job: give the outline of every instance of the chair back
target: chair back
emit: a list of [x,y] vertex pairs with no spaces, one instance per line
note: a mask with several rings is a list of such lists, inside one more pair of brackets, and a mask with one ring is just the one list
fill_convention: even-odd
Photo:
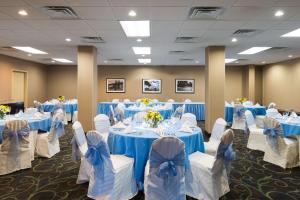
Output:
[[184,99],[186,100],[183,102],[188,103],[193,102],[189,99]]
[[38,109],[37,108],[33,108],[29,107],[31,108],[26,108],[25,113],[26,114],[30,114],[30,115],[34,114],[38,112]]
[[39,112],[43,112],[44,111],[43,108],[42,103],[39,102],[35,100],[34,102],[34,106],[37,110]]
[[97,115],[94,119],[94,122],[96,130],[101,133],[108,133],[109,131],[110,124],[109,117],[107,115],[103,114],[101,114]]
[[78,121],[76,121],[72,126],[72,127],[74,131],[74,137],[76,141],[76,143],[78,146],[78,148],[81,154],[81,156],[85,156],[86,153],[88,149],[86,137],[82,126],[80,122]]
[[61,109],[57,109],[59,110],[56,110],[53,116],[52,121],[50,132],[48,138],[50,142],[54,142],[57,138],[58,139],[65,134],[64,125],[64,117],[65,119],[64,111]]
[[172,117],[177,118],[181,118],[184,113],[184,104],[183,106],[177,107],[175,111],[173,112]]
[[145,112],[139,112],[135,114],[133,118],[136,123],[140,123],[144,122],[145,118],[145,116],[148,114]]
[[130,99],[124,99],[123,102],[126,103],[130,103],[131,102]]
[[247,110],[245,112],[245,116],[248,128],[256,127],[256,125],[254,117],[251,111]]
[[268,105],[268,109],[274,108],[275,110],[277,107],[277,105],[273,102],[272,102]]
[[118,104],[114,110],[115,115],[115,119],[118,121],[123,121],[125,117],[125,104],[123,103],[118,103]]
[[218,118],[215,122],[213,127],[211,135],[210,140],[213,140],[220,141],[221,138],[223,133],[224,133],[225,129],[227,125],[227,122],[222,118]]
[[114,110],[112,105],[110,105],[109,109],[110,107],[109,118],[111,125],[114,125],[116,122]]
[[152,103],[158,103],[160,101],[157,99],[152,99]]
[[280,114],[276,108],[270,108],[266,110],[266,115],[267,117],[276,118],[274,117],[278,116],[278,114]]
[[244,106],[240,104],[236,104],[234,108],[233,117],[233,121],[232,128],[234,129],[238,129],[246,131],[246,123],[245,114],[245,110]]
[[216,174],[221,172],[223,168],[223,164],[225,167],[228,175],[230,173],[231,163],[235,158],[235,153],[232,147],[233,142],[234,134],[232,129],[227,129],[222,135],[221,140],[218,146],[216,154],[216,159],[214,163],[212,171]]
[[173,108],[173,104],[169,102],[165,103],[165,108],[168,109],[172,109]]
[[190,113],[185,113],[183,114],[181,119],[182,123],[187,123],[191,126],[197,126],[197,122],[196,117],[194,114]]
[[154,141],[151,148],[149,162],[150,162],[150,166],[148,178],[148,182],[145,195],[146,199],[165,199],[169,200],[173,199],[180,200],[186,200],[185,191],[185,169],[184,165],[185,161],[185,146],[183,142],[177,138],[173,137],[163,137]]
[[283,133],[283,132],[282,128],[280,124],[276,119],[268,117],[267,116],[264,120],[264,135],[266,135],[266,140],[268,144],[274,152],[279,153],[280,148],[285,146],[285,142],[283,138],[282,139]]
[[104,139],[99,132],[95,131],[90,131],[86,134],[88,146],[88,150],[85,156],[92,168],[88,191],[88,197],[94,197],[97,199],[109,195],[113,189],[115,177],[114,169],[112,163],[108,146]]
[[112,102],[115,103],[119,103],[119,99],[113,99]]
[[242,104],[244,106],[253,106],[253,102],[251,101],[247,101]]
[[54,113],[58,110],[60,109],[64,111],[65,111],[65,107],[64,103],[60,102],[58,102],[58,103],[54,105],[53,113]]
[[168,101],[166,102],[173,103],[176,101],[174,99],[168,99]]

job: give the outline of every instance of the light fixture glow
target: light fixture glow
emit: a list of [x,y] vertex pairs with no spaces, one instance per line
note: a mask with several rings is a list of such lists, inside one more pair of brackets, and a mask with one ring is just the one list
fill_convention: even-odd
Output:
[[11,47],[28,53],[35,54],[48,54],[48,53],[34,48],[30,47],[13,46]]
[[54,60],[58,62],[65,63],[73,63],[73,61],[63,58],[51,58]]
[[66,38],[65,41],[70,42],[72,41],[71,38]]
[[284,12],[281,10],[277,10],[279,11],[276,11],[274,15],[277,17],[280,17],[284,15]]
[[55,60],[50,61],[53,63],[55,63]]
[[267,61],[262,61],[262,64],[265,64],[266,62]]
[[253,47],[251,48],[246,50],[239,53],[241,55],[250,55],[254,54],[267,50],[271,48],[272,47]]
[[195,61],[198,65],[199,61],[198,60]]
[[285,34],[280,37],[300,37],[300,28],[298,29],[297,29],[288,33]]
[[151,59],[147,58],[145,59],[138,59],[138,62],[143,64],[147,64],[151,63]]
[[135,40],[138,42],[142,42],[142,39],[138,38],[140,39]]
[[288,55],[289,58],[292,58],[294,56],[292,55]]
[[20,10],[19,9],[18,14],[22,16],[27,16],[28,14],[26,10]]
[[237,42],[238,41],[237,38],[232,38],[231,42],[232,41],[233,42]]
[[150,21],[120,21],[120,23],[127,37],[150,37]]
[[106,60],[104,60],[104,63],[108,63],[108,61]]
[[144,53],[142,56],[143,57],[145,57]]
[[137,15],[135,11],[133,10],[131,10],[128,14],[129,16],[134,17]]
[[230,63],[236,61],[237,59],[226,58],[225,61],[225,63]]
[[28,54],[29,57],[33,56],[31,55],[33,54]]
[[151,53],[151,47],[132,47],[133,50],[135,54],[139,55],[143,55],[141,54],[146,55],[152,54]]

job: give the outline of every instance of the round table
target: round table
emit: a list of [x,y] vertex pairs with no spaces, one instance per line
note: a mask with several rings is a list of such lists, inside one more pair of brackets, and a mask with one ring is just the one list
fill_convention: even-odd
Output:
[[165,119],[170,119],[172,114],[172,109],[162,108],[155,108],[157,109],[149,107],[143,108],[136,107],[132,108],[133,107],[127,107],[129,108],[125,108],[125,118],[131,117],[135,115],[136,113],[145,111],[150,110],[154,110],[160,112],[160,113],[163,117]]
[[[144,171],[148,158],[151,147],[153,141],[161,137],[152,130],[154,129],[148,128],[142,129],[138,128],[136,133],[125,133],[121,131],[110,128],[109,133],[108,139],[108,143],[110,150],[112,154],[121,154],[130,157],[134,158],[134,172],[136,181],[142,186],[144,181]],[[176,136],[180,139],[185,143],[186,161],[186,167],[189,167],[188,155],[197,151],[204,152],[204,141],[201,129],[197,127],[195,128],[193,133],[176,132]]]
[[23,120],[27,120],[30,128],[30,130],[36,130],[49,131],[51,127],[52,120],[50,115],[44,115],[40,117],[34,117],[34,115],[32,115],[24,114],[19,116],[17,115],[9,115],[5,117],[5,119],[0,120],[0,142],[2,142],[2,133],[5,127],[6,120],[18,119]]
[[[75,103],[64,103],[65,107],[65,109],[66,113],[70,113],[73,114],[76,110],[77,112],[77,105],[79,104]],[[42,103],[42,107],[44,111],[45,112],[53,112],[55,105],[54,103],[44,103],[43,105]]]
[[[251,111],[254,117],[256,117],[256,115],[266,115],[266,107],[264,106],[245,106],[245,109]],[[233,118],[234,108],[233,106],[225,106],[225,118],[226,122],[231,123],[233,122]]]

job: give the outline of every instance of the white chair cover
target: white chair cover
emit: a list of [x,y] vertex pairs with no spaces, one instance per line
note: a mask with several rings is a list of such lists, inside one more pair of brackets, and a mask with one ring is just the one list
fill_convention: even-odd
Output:
[[189,99],[184,99],[186,100],[183,102],[188,103],[193,102]]
[[165,105],[165,108],[168,109],[172,109],[173,108],[173,104],[169,102],[168,101]]
[[185,105],[182,105],[184,106],[177,107],[175,111],[173,112],[172,117],[177,118],[179,118],[180,119],[184,113],[185,106],[184,108]]
[[30,131],[27,121],[23,120],[13,120],[6,122],[6,124],[3,133],[5,137],[1,146],[0,155],[0,175],[8,174],[21,169],[31,168],[31,159],[32,161],[31,153],[29,137]]
[[109,119],[112,126],[113,125],[116,123],[115,113],[112,105],[110,105]]
[[126,103],[130,103],[131,102],[130,99],[124,99],[123,102]]
[[168,99],[168,101],[166,102],[173,103],[176,101],[174,99]]
[[272,118],[265,118],[264,123],[265,128],[264,129],[264,133],[266,136],[267,145],[265,147],[265,152],[263,160],[270,163],[274,164],[283,168],[290,168],[295,167],[299,165],[299,158],[298,143],[296,139],[289,138],[285,138],[282,136],[282,132],[283,132],[279,122],[276,120]]
[[182,116],[181,120],[183,124],[184,123],[187,124],[191,126],[197,126],[197,122],[196,117],[194,114],[190,113],[184,113]]
[[72,160],[75,162],[79,162],[77,161],[81,160],[79,171],[76,183],[79,184],[87,182],[89,182],[91,167],[89,163],[85,158],[86,153],[88,149],[88,147],[86,137],[84,131],[80,122],[76,121],[72,126],[74,133],[74,135],[71,142],[72,146]]
[[247,101],[243,103],[243,106],[253,106],[253,102],[251,101]]
[[222,118],[218,118],[215,122],[212,131],[211,136],[208,142],[204,142],[205,148],[205,153],[213,156],[215,155],[218,148],[220,141],[221,143],[221,138],[226,128],[227,124],[227,122]]
[[154,141],[150,154],[149,162],[149,166],[150,170],[145,172],[145,200],[157,200],[161,199],[168,200],[186,200],[185,191],[185,169],[184,165],[185,157],[185,147],[184,142],[174,137],[164,137]]
[[244,106],[240,105],[241,104],[236,104],[234,108],[233,119],[232,127],[230,128],[235,129],[242,130],[246,131],[246,123],[245,114],[245,110]]
[[273,102],[272,102],[268,105],[268,109],[272,109],[272,108],[276,109],[277,107],[277,105]]
[[30,114],[30,115],[34,114],[38,112],[38,109],[37,108],[33,108],[29,107],[31,108],[26,108],[25,113],[26,114]]
[[88,150],[85,157],[92,166],[91,170],[90,177],[88,192],[87,196],[94,199],[103,199],[114,200],[129,199],[135,196],[137,192],[136,181],[135,183],[133,172],[133,159],[124,156],[118,155],[110,155],[108,146],[101,135],[95,131],[89,131],[87,134]]
[[74,111],[72,118],[72,123],[76,123],[74,122],[78,121],[78,111]]
[[43,112],[44,111],[42,105],[43,104],[35,100],[34,101],[34,106],[38,111],[39,112]]
[[119,99],[113,99],[112,102],[115,103],[119,103]]
[[199,152],[192,153],[189,157],[190,163],[190,167],[186,174],[186,194],[196,199],[211,200],[217,200],[226,193],[230,191],[228,181],[227,172],[227,168],[229,172],[231,161],[235,159],[235,154],[232,148],[232,143],[234,135],[232,130],[228,129],[224,134],[221,139],[218,149],[217,154],[213,156]]
[[247,110],[246,109],[245,114],[247,125],[249,129],[249,137],[248,139],[247,148],[254,150],[264,151],[262,152],[264,152],[266,144],[266,139],[264,133],[263,135],[263,130],[262,128],[258,128],[255,122],[255,120],[251,111]]
[[97,115],[94,119],[94,122],[96,130],[102,135],[105,141],[107,141],[109,133],[110,124],[109,117],[107,115],[103,114],[101,114]]
[[152,103],[158,103],[160,101],[157,99],[152,99]]
[[271,118],[275,118],[279,116],[281,116],[281,115],[276,108],[270,108],[266,110],[266,116]]
[[114,110],[115,118],[117,122],[122,121],[124,120],[125,116],[125,104],[123,103],[118,103],[118,104]]
[[139,112],[135,114],[133,118],[134,122],[139,123],[143,123],[145,120],[145,116],[148,114],[145,112]]

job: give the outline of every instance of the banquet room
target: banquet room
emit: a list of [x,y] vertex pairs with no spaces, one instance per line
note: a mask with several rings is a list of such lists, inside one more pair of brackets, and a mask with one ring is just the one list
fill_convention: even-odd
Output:
[[37,200],[82,200],[86,199],[109,200],[265,200],[300,200],[300,6],[300,0],[0,0],[0,199]]

